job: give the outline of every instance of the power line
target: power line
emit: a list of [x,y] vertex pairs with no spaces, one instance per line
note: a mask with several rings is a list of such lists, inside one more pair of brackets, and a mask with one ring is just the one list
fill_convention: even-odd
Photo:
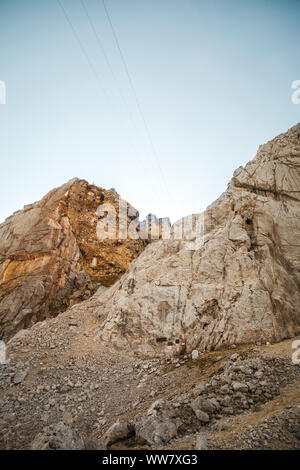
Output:
[[[82,6],[84,10],[91,28],[94,34],[99,47],[105,59],[107,65],[109,69],[118,88],[119,89],[120,88],[115,75],[112,67],[104,48],[101,40],[99,36],[86,6],[83,0],[80,0]],[[120,92],[121,94],[121,90],[119,90]]]
[[[170,196],[158,159],[153,141],[136,92],[123,54],[115,31],[110,17],[104,1],[103,4],[116,44],[130,84],[139,112],[141,116],[152,151],[156,159],[160,174],[166,190]],[[94,66],[68,14],[61,1],[62,0],[57,0],[65,18],[69,25],[77,43],[89,66],[94,76],[101,86],[102,90],[106,97],[110,100],[109,96],[102,83],[101,79]],[[113,70],[97,33],[86,8],[83,2],[81,1],[95,35],[96,35],[98,44],[104,55],[106,61],[114,77],[115,77]],[[123,97],[125,104],[127,104],[125,98]],[[122,95],[120,87],[118,86],[119,90]],[[115,79],[116,83],[118,84],[116,78]],[[116,114],[115,109],[114,112]]]
[[[85,13],[93,33],[95,37],[100,50],[104,57],[106,63],[110,71],[119,93],[122,99],[127,110],[129,118],[136,133],[137,129],[135,124],[131,113],[126,99],[125,98],[121,88],[119,84],[113,69],[109,59],[105,51],[104,47],[97,31],[92,20],[87,7],[86,6],[84,2],[84,0],[80,0]],[[132,142],[135,148],[136,147],[134,143]],[[145,166],[143,167],[144,171],[145,171]],[[136,150],[137,152],[137,147]]]
[[[79,46],[81,51],[85,58],[93,74],[101,86],[102,90],[109,101],[111,100],[109,95],[103,86],[101,79],[94,66],[73,24],[68,14],[61,1],[57,0],[58,3],[63,13],[65,18],[68,23],[75,38]],[[82,0],[81,2],[83,7],[86,13],[89,20],[91,26],[94,32],[97,37],[97,41],[103,53],[107,63],[114,77],[117,84],[118,85],[111,66],[107,56],[100,40],[99,36],[98,36],[94,27],[92,24],[90,16]],[[114,114],[118,117],[114,106],[112,106]],[[135,147],[134,143],[132,141],[131,144]],[[126,105],[126,102],[124,96],[123,98]],[[143,169],[145,172],[145,167]],[[122,93],[120,89],[120,93]],[[131,119],[132,121],[132,116]]]
[[102,0],[103,6],[109,23],[111,28],[114,39],[116,43],[119,54],[122,62],[133,94],[138,110],[143,122],[146,133],[148,139],[153,153],[156,159],[157,163],[161,176],[162,180],[169,195],[170,196],[164,176],[159,161],[154,143],[146,120],[138,97],[131,76],[123,53],[115,30],[109,13],[104,0]]
[[65,18],[69,25],[78,44],[81,50],[81,51],[85,58],[91,70],[97,81],[99,81],[101,86],[102,90],[106,96],[108,96],[106,91],[105,90],[101,81],[101,79],[93,65],[92,61],[91,61],[87,52],[83,44],[80,39],[80,38],[75,28],[72,23],[72,22],[67,13],[67,12],[64,7],[60,0],[57,0],[58,3],[65,17]]

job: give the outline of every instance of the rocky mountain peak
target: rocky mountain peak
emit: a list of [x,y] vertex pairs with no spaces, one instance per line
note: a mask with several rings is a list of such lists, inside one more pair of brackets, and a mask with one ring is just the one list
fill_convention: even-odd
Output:
[[299,124],[259,148],[256,157],[245,166],[236,170],[226,192],[204,212],[204,243],[199,247],[188,246],[184,240],[158,241],[148,246],[138,259],[132,263],[128,272],[108,291],[100,297],[101,306],[96,310],[99,317],[99,335],[103,342],[131,348],[144,354],[174,355],[194,350],[207,351],[226,345],[258,341],[277,341],[300,334],[300,220],[300,141]]
[[96,226],[99,218],[96,214],[97,207],[102,203],[109,203],[117,208],[119,197],[115,190],[105,190],[78,178],[74,178],[67,183],[51,191],[38,202],[24,206],[23,210],[17,211],[0,226],[0,336],[6,339],[17,331],[47,317],[55,315],[77,302],[88,297],[101,285],[112,285],[127,269],[129,264],[144,248],[145,243],[140,240],[99,240],[96,233]]
[[[131,263],[127,272],[108,289],[102,289],[53,318],[47,300],[65,299],[69,302],[75,284],[84,285],[85,276],[95,280],[108,272],[119,277],[119,271],[109,271],[109,258],[114,256],[112,269],[125,269],[125,261],[135,257],[141,246],[124,239],[121,245],[106,242],[98,245],[94,238],[94,211],[99,199],[114,201],[115,194],[77,179],[49,193],[42,201],[16,214],[0,227],[2,289],[10,289],[0,302],[3,332],[8,336],[22,325],[26,328],[16,333],[7,343],[0,369],[1,414],[0,425],[0,449],[17,449],[155,450],[256,449],[299,449],[299,391],[300,377],[298,344],[300,328],[300,236],[299,208],[300,152],[297,126],[261,147],[255,159],[236,171],[226,192],[205,210],[202,244],[175,238],[154,241]],[[43,316],[51,317],[30,326]]]

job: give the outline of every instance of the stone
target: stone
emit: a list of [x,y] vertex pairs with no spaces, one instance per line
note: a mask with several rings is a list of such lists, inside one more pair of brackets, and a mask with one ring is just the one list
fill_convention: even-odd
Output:
[[263,371],[257,371],[254,373],[254,377],[259,379],[263,377],[264,375]]
[[247,392],[248,392],[248,387],[245,383],[237,382],[233,382],[232,387],[234,391]]
[[16,385],[24,381],[28,373],[28,371],[26,370],[20,370],[16,372],[13,378],[13,383]]
[[199,352],[197,350],[193,350],[191,356],[193,360],[199,359],[198,358],[199,356]]
[[232,361],[236,361],[239,357],[239,354],[235,353],[233,354],[232,354],[230,358]]
[[196,410],[201,410],[208,413],[212,413],[214,412],[216,408],[212,401],[211,400],[200,397],[199,397],[192,401],[191,406],[195,413],[196,413]]
[[218,362],[223,359],[223,356],[218,356],[213,360],[216,362]]
[[107,431],[103,437],[103,442],[106,447],[111,445],[119,441],[121,441],[129,438],[135,434],[135,429],[134,425],[130,422],[129,421],[125,421],[117,420]]
[[63,420],[66,424],[71,425],[73,423],[73,419],[72,415],[69,411],[65,410],[67,411],[63,411],[63,415],[62,416]]
[[234,410],[233,407],[227,406],[228,407],[224,407],[222,411],[223,411],[224,414],[230,415],[234,414]]
[[194,449],[197,450],[208,450],[208,441],[206,436],[202,434],[198,434],[196,437]]
[[[27,329],[21,329],[10,339],[14,341],[19,341],[24,339],[29,334],[29,330]],[[11,341],[8,341],[8,345],[9,343]]]
[[[291,326],[290,335],[298,312],[292,301],[289,283],[291,276],[297,284],[296,262],[292,259],[299,250],[299,242],[291,255],[289,243],[281,243],[280,254],[276,252],[277,243],[267,241],[279,227],[271,216],[271,226],[256,227],[256,222],[266,223],[268,211],[261,205],[254,218],[246,212],[245,226],[249,226],[249,239],[257,235],[251,244],[235,239],[228,242],[226,232],[230,218],[241,224],[237,214],[215,214],[213,233],[207,233],[207,243],[201,248],[180,242],[170,253],[169,241],[151,243],[160,253],[154,265],[147,261],[147,248],[141,255],[146,263],[144,273],[139,259],[132,261],[130,278],[126,274],[113,286],[53,318],[29,326],[25,338],[7,344],[8,363],[1,366],[0,381],[1,396],[0,447],[8,449],[27,449],[45,425],[62,419],[80,439],[100,437],[101,443],[107,429],[120,417],[124,420],[132,419],[136,434],[110,445],[119,448],[140,448],[140,441],[154,448],[173,449],[186,443],[190,449],[195,443],[195,434],[203,430],[209,433],[209,447],[262,448],[268,447],[295,448],[300,446],[294,434],[299,428],[300,412],[297,387],[300,376],[300,370],[291,360],[293,339],[265,348],[265,338],[259,351],[252,351],[255,343],[239,346],[240,357],[235,361],[229,359],[233,351],[230,341],[240,341],[239,333],[256,336],[251,326],[260,327],[261,311],[257,310],[259,291],[267,289],[269,297],[276,300],[272,308],[278,314],[277,302],[285,307],[288,298],[290,311],[282,310],[282,316],[275,317],[272,329],[280,336],[281,330]],[[70,446],[61,442],[70,432],[48,432],[36,448],[62,448]],[[210,242],[222,232],[225,238],[226,252],[215,261],[219,251],[207,253]],[[253,188],[250,192],[272,204],[278,204],[278,194]],[[164,277],[156,290],[152,291],[153,272],[164,264]],[[19,385],[14,385],[13,379],[17,372],[28,368],[30,375]],[[213,435],[219,420],[227,422],[230,432]],[[249,269],[241,260],[242,250],[255,264],[257,271]],[[137,322],[135,318],[139,303],[145,306],[144,317]],[[276,289],[272,290],[278,263],[282,263],[283,277],[276,276]],[[290,205],[296,201],[293,195],[285,199],[285,209],[290,215]],[[152,318],[145,309],[152,303],[159,308],[156,320],[154,307]],[[164,342],[158,344],[155,338],[166,338],[174,343],[168,350]],[[251,315],[244,296],[254,295]],[[113,307],[112,298],[118,298],[118,310],[107,310],[107,302]],[[199,396],[194,396],[195,385],[201,378],[203,382]],[[191,361],[191,351],[200,350],[201,360]],[[175,344],[184,344],[189,348],[181,355]],[[198,313],[194,324],[187,315],[188,311]],[[285,295],[281,295],[283,278],[287,280]],[[222,364],[213,362],[218,354],[223,354]],[[195,398],[202,398],[195,403],[196,414],[189,404]],[[182,364],[184,355],[188,361],[177,370],[173,365]],[[272,318],[273,311],[263,311],[263,316]],[[232,212],[240,212],[237,198]],[[135,280],[134,290],[129,289],[129,279]],[[79,326],[70,332],[69,325],[74,322]],[[239,390],[246,382],[248,393]],[[241,296],[248,307],[242,309]],[[286,325],[287,316],[291,314],[291,323]],[[261,380],[254,376],[254,371],[262,375]],[[202,273],[206,262],[207,268],[206,276]],[[272,274],[267,270],[272,261]],[[241,277],[244,283],[245,293],[240,283]],[[248,284],[246,273],[252,278]],[[261,405],[263,413],[256,413]],[[151,391],[155,392],[155,398],[151,398]],[[127,295],[131,290],[129,303]],[[156,366],[157,373],[151,373]],[[136,387],[143,382],[143,388]]]
[[216,398],[212,398],[209,400],[212,405],[213,405],[215,410],[218,410],[220,408],[220,404],[218,400]]
[[229,388],[228,384],[224,384],[224,385],[220,387],[220,393],[226,395],[230,392],[230,388]]
[[41,433],[37,434],[31,445],[31,450],[83,450],[83,444],[82,440],[77,432],[69,426],[63,422],[59,422],[59,423],[45,427]]
[[153,445],[161,445],[168,442],[173,438],[177,436],[179,427],[181,424],[181,420],[176,417],[176,409],[163,400],[158,400],[151,405],[147,412],[147,413],[138,417],[135,424],[136,428],[136,439],[138,443]]
[[197,384],[196,385],[193,390],[193,395],[196,397],[205,391],[206,387],[206,386],[205,382],[200,382]]
[[84,450],[106,450],[106,447],[102,441],[94,437],[90,437],[92,438],[87,439],[84,444]]
[[155,414],[157,414],[157,412],[164,411],[162,410],[167,409],[167,405],[165,401],[161,399],[159,399],[152,403],[152,404],[148,410],[147,413],[148,416]]

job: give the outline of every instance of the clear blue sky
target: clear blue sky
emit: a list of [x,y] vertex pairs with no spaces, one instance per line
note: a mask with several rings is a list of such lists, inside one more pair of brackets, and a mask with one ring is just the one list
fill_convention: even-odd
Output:
[[83,0],[110,63],[109,68],[97,41],[80,0],[61,0],[85,53],[81,49],[57,0],[0,0],[0,80],[6,81],[7,103],[0,106],[1,203],[0,221],[25,204],[36,201],[51,189],[76,176],[106,188],[114,187],[126,199],[138,208],[143,216],[150,211],[160,216],[171,216],[173,221],[184,215],[202,210],[225,190],[235,168],[244,164],[255,155],[258,146],[300,121],[300,106],[291,103],[291,82],[300,78],[300,0],[105,0],[156,151],[155,158],[112,34],[101,0]]

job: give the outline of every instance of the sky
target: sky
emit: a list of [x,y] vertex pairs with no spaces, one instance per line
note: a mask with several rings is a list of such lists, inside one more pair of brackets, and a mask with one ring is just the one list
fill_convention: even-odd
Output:
[[0,222],[25,205],[38,200],[50,190],[77,176],[106,189],[114,187],[119,194],[139,210],[141,218],[151,211],[160,217],[169,216],[173,222],[183,216],[203,210],[224,192],[235,169],[253,158],[259,146],[300,121],[300,106],[292,103],[292,82],[300,79],[300,0],[105,0],[108,16],[101,0],[0,0],[0,79],[6,86],[6,104],[0,104]]

